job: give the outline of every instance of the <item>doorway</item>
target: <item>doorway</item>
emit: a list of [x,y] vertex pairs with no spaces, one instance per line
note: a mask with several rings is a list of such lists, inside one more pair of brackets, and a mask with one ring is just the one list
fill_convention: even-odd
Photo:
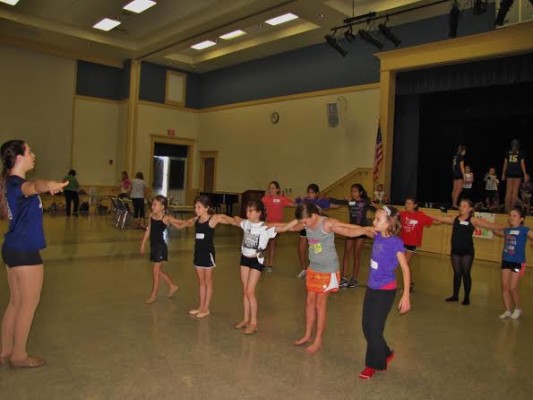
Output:
[[194,142],[183,139],[177,139],[162,137],[152,137],[152,161],[151,165],[152,185],[152,189],[153,195],[162,195],[168,198],[169,204],[180,205],[186,204],[189,199],[188,195],[191,190],[192,158],[193,156]]
[[200,191],[203,192],[214,193],[216,186],[216,175],[218,152],[216,151],[201,151],[199,155],[200,161],[199,183]]

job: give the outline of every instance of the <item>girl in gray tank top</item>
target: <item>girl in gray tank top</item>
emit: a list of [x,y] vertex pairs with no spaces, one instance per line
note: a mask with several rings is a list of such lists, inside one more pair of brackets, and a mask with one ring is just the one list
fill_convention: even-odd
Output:
[[[309,256],[310,262],[306,277],[307,298],[306,303],[306,323],[304,336],[295,342],[296,346],[311,343],[306,349],[308,353],[314,353],[322,347],[322,339],[326,324],[327,301],[329,293],[337,291],[339,286],[339,262],[334,242],[335,233],[350,237],[364,235],[373,236],[373,228],[343,223],[337,220],[320,215],[320,211],[316,205],[309,203],[305,203],[298,206],[296,210],[296,218],[300,223],[292,227],[291,230],[297,230],[305,228],[309,247]],[[316,333],[313,340],[312,333],[316,321]]]

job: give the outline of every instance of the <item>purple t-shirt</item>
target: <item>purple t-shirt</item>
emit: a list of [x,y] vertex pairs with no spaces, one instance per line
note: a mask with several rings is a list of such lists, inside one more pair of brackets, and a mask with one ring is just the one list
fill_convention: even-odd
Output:
[[370,271],[367,286],[372,289],[396,289],[396,277],[395,270],[398,264],[397,253],[400,252],[404,253],[405,251],[402,240],[397,236],[384,237],[378,232],[375,236],[373,244],[372,253],[370,263]]

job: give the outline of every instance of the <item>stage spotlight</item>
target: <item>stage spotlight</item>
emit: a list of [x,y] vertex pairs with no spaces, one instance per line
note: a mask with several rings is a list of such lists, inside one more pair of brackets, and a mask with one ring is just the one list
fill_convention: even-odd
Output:
[[504,24],[506,16],[514,2],[514,0],[501,0],[500,5],[500,7],[498,11],[495,23],[495,25],[500,26]]
[[356,38],[356,37],[353,33],[351,27],[349,30],[345,31],[344,36],[346,40],[350,43],[352,43]]
[[331,35],[326,35],[325,38],[328,44],[341,54],[344,58],[346,56],[348,52],[343,48],[341,47],[335,38]]
[[384,37],[390,41],[397,47],[401,44],[401,40],[396,36],[394,34],[390,28],[385,25],[387,24],[379,24],[378,27],[379,31],[381,32]]
[[454,1],[449,14],[449,30],[448,37],[453,38],[457,37],[457,30],[459,22],[460,13],[459,6],[457,2],[458,1]]
[[361,29],[357,31],[359,35],[362,39],[378,48],[378,49],[382,49],[384,45],[374,37],[367,31]]
[[474,0],[474,3],[472,11],[473,11],[473,15],[480,15],[486,12],[488,8],[488,0]]

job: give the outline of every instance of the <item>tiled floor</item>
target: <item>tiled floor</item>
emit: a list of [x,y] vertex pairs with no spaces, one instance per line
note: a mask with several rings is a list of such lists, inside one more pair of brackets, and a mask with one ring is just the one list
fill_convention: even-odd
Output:
[[[150,306],[144,304],[151,286],[151,263],[137,252],[143,231],[115,229],[108,217],[70,218],[46,215],[45,222],[49,246],[43,253],[46,272],[44,291],[29,341],[30,353],[47,358],[48,366],[33,370],[0,367],[0,399],[28,399],[395,399],[500,399],[517,400],[533,398],[533,269],[527,272],[521,284],[525,314],[520,321],[501,321],[500,274],[497,263],[474,262],[472,305],[450,304],[442,300],[450,294],[452,276],[448,257],[421,253],[411,262],[416,286],[412,299],[412,311],[403,317],[392,311],[385,334],[397,356],[386,373],[380,373],[369,381],[360,381],[357,376],[364,365],[365,343],[360,325],[364,288],[344,289],[329,298],[327,329],[323,351],[311,356],[292,344],[303,332],[305,289],[303,281],[297,278],[296,234],[286,234],[279,238],[278,255],[273,274],[262,275],[257,291],[259,306],[259,333],[248,337],[231,327],[241,318],[242,308],[238,263],[241,234],[239,228],[221,227],[216,232],[217,262],[214,284],[215,292],[210,317],[198,321],[186,314],[196,303],[196,283],[192,263],[193,231],[171,231],[169,261],[166,269],[180,286],[175,298],[168,301],[163,287],[157,302]],[[4,310],[8,296],[5,274],[0,274],[0,309]],[[369,252],[366,247],[363,257],[362,283],[366,281]],[[336,243],[341,257],[343,242],[340,238]]]

